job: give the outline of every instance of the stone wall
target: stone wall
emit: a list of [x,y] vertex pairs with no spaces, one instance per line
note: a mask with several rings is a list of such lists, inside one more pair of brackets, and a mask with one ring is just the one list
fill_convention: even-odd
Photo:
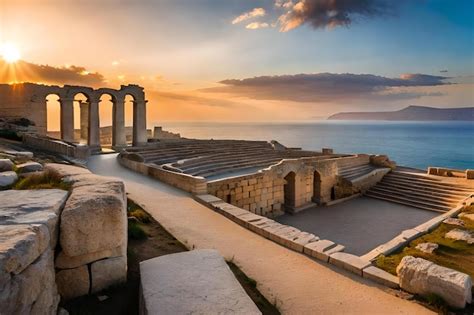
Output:
[[126,197],[123,182],[110,178],[103,177],[92,174],[86,169],[60,164],[47,164],[44,169],[57,171],[64,181],[69,182],[72,187],[70,191],[56,189],[24,190],[12,190],[0,191],[0,301],[0,314],[56,314],[60,298],[68,299],[96,292],[116,284],[126,281],[127,267],[126,255],[127,239]]
[[90,151],[89,147],[82,145],[71,144],[60,140],[49,139],[49,138],[31,134],[25,134],[22,138],[23,143],[28,147],[37,148],[50,152],[61,154],[65,156],[80,159],[85,159],[90,156]]
[[227,179],[209,182],[207,185],[207,192],[229,203],[257,214],[272,217],[282,214],[282,206],[284,202],[284,197],[283,190],[284,180],[280,178],[276,178],[270,174],[260,173],[250,175]]
[[[254,174],[212,181],[208,183],[208,193],[216,196],[236,206],[257,214],[272,217],[280,215],[283,211],[296,212],[316,203],[323,204],[332,200],[332,189],[337,183],[337,159],[302,158],[300,159],[288,159]],[[285,184],[294,185],[292,204],[285,203]],[[286,176],[292,172],[294,173],[294,183],[287,183]],[[317,176],[316,187],[314,177]]]
[[204,178],[200,177],[195,177],[190,175],[169,171],[153,164],[147,164],[127,158],[130,154],[122,153],[118,156],[118,160],[121,165],[128,168],[145,175],[155,178],[168,184],[188,192],[196,194],[206,193],[206,182]]

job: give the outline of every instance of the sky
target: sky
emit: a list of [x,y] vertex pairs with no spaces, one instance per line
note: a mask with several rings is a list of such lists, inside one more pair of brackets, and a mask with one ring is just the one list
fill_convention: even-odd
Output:
[[422,105],[438,107],[459,107],[474,106],[474,1],[400,0],[292,0],[186,0],[0,0],[0,56],[3,47],[12,47],[22,58],[12,63],[0,58],[0,83],[37,82],[48,84],[73,84],[97,87],[105,86],[117,88],[122,84],[139,84],[145,87],[150,121],[271,121],[323,119],[339,111],[380,111],[401,109],[409,105]]

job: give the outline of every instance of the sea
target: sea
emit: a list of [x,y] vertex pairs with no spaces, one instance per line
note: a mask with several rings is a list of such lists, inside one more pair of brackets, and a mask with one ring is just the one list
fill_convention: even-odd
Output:
[[162,122],[153,124],[162,126],[165,130],[180,133],[183,137],[201,139],[276,140],[288,147],[298,147],[308,150],[321,150],[321,148],[333,148],[335,153],[353,153],[386,154],[399,165],[423,169],[429,166],[434,166],[458,169],[474,169],[474,122],[470,121],[462,122],[434,122],[366,121],[335,121],[324,120],[308,122],[237,123],[207,122]]

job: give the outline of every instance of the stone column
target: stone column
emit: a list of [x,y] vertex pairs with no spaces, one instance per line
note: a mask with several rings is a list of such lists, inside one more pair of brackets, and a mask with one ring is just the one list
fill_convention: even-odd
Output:
[[147,101],[142,100],[140,101],[134,101],[133,104],[133,142],[133,146],[137,146],[144,145],[147,143],[146,116],[146,105]]
[[118,148],[126,146],[125,120],[125,106],[123,98],[122,100],[116,100],[113,106],[112,134],[112,148]]
[[61,139],[70,142],[74,141],[74,114],[73,105],[74,99],[64,99],[60,98],[60,123]]
[[89,105],[87,102],[79,101],[80,107],[80,138],[83,139],[88,140],[88,135],[89,115]]
[[99,114],[99,110],[98,108],[99,104],[99,100],[91,100],[89,104],[89,115],[88,138],[88,144],[92,151],[100,149],[100,135]]

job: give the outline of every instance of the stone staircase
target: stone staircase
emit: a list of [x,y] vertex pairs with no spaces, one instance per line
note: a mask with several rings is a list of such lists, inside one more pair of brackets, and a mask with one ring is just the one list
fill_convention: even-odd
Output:
[[378,167],[372,165],[368,163],[364,164],[358,165],[343,166],[338,167],[338,175],[350,181],[352,181],[360,177],[365,175],[378,168]]
[[385,176],[378,184],[374,186],[365,193],[366,196],[431,211],[442,212],[448,211],[454,207],[461,201],[468,196],[474,193],[474,187],[467,184],[446,180],[446,178],[432,176],[421,173],[407,171],[395,170]]

